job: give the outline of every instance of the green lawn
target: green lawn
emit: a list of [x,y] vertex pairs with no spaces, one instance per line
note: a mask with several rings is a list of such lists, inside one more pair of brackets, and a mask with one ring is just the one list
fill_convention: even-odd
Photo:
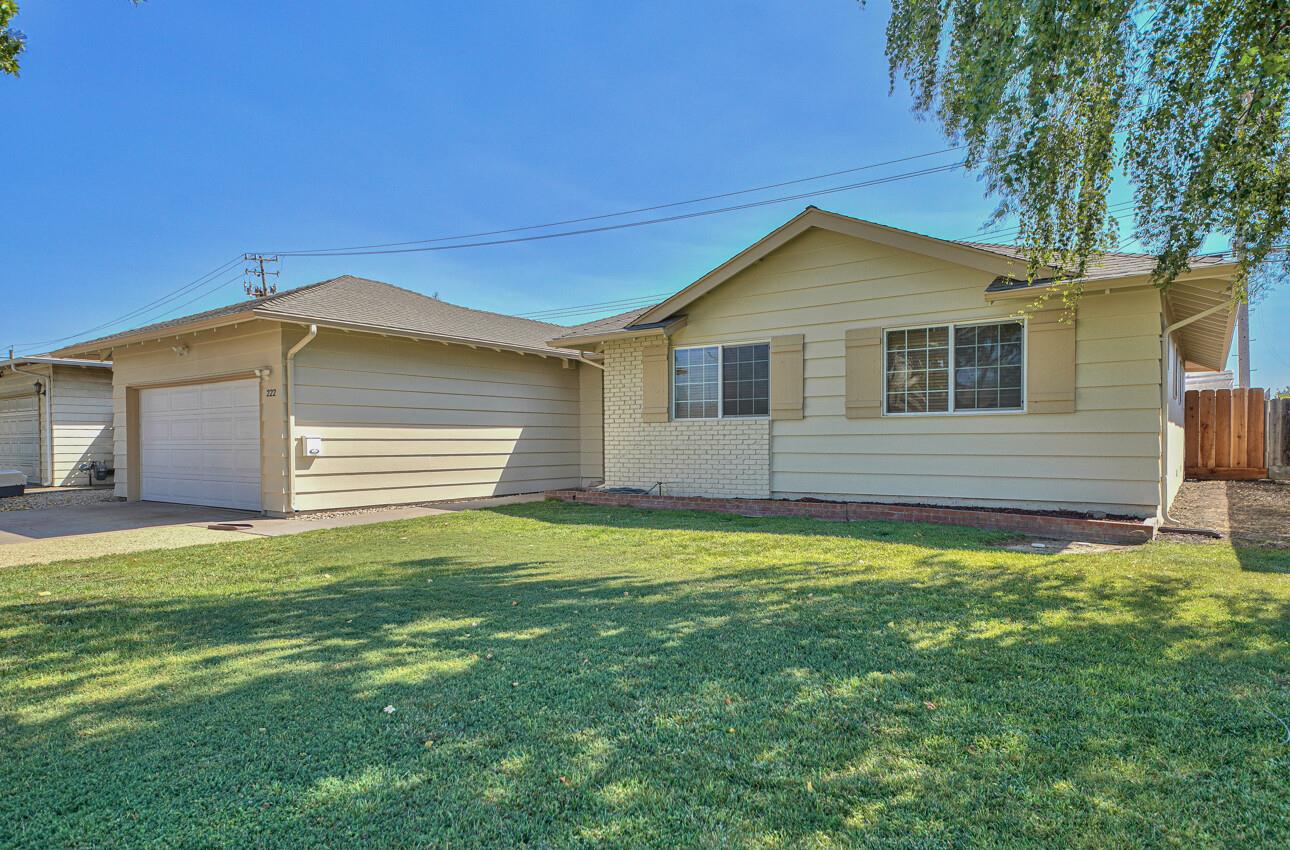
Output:
[[1290,662],[1290,553],[1160,544],[1121,554],[1058,556],[1003,551],[996,536],[964,529],[878,523],[849,525],[539,503],[285,538],[0,570],[0,846],[459,847],[1288,847],[1290,838]]

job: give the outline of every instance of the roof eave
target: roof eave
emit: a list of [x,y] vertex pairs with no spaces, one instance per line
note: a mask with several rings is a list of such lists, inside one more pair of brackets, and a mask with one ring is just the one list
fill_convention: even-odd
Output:
[[207,319],[173,325],[163,329],[142,330],[138,332],[130,332],[123,335],[74,344],[51,352],[52,356],[69,357],[79,354],[92,354],[96,352],[109,352],[122,347],[215,328],[242,323],[257,318],[257,311],[249,310]]
[[[987,302],[1012,299],[1023,299],[1034,293],[1071,283],[1080,283],[1086,292],[1101,289],[1122,289],[1140,286],[1153,285],[1151,273],[1132,272],[1118,275],[1070,280],[1060,279],[1017,288],[984,293]],[[1192,269],[1179,275],[1176,280],[1231,279],[1235,272],[1236,263],[1226,263],[1206,266]]]
[[398,327],[355,322],[344,322],[331,319],[321,319],[295,314],[258,310],[254,311],[256,317],[290,324],[311,325],[338,330],[382,335],[468,346],[474,348],[482,348],[570,360],[580,360],[580,354],[572,350],[521,345],[486,339],[431,333]]

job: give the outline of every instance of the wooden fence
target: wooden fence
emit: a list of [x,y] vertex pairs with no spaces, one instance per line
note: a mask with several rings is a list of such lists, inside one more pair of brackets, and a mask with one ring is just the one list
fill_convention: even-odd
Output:
[[1187,477],[1228,480],[1267,478],[1265,438],[1265,395],[1263,389],[1236,389],[1232,390],[1190,390],[1185,393],[1185,473]]
[[1265,430],[1267,449],[1266,453],[1269,477],[1279,481],[1290,481],[1290,398],[1270,399],[1267,403],[1267,420]]

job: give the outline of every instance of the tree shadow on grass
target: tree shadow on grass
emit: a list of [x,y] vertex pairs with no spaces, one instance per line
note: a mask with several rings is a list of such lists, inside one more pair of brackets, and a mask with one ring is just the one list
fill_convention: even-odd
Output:
[[[1268,683],[1285,674],[1290,613],[1284,597],[1249,592],[1214,598],[1184,574],[1091,579],[1066,560],[1004,555],[961,528],[917,546],[909,527],[878,538],[865,525],[711,519],[650,511],[583,524],[585,513],[518,505],[482,519],[510,532],[502,542],[472,537],[472,555],[347,560],[343,534],[298,544],[316,568],[300,580],[234,594],[172,593],[0,604],[4,641],[0,846],[803,846],[822,842],[899,847],[1008,846],[1270,844],[1290,834],[1281,792],[1287,756],[1269,706],[1284,716],[1290,699]],[[570,520],[596,537],[561,536],[543,553],[518,553],[534,519],[549,527]],[[444,522],[408,549],[448,547],[453,526]],[[693,575],[646,568],[655,560],[694,562]],[[257,567],[259,544],[240,544],[227,556]],[[639,534],[672,529],[696,534],[674,539]],[[619,532],[646,550],[629,551]]]

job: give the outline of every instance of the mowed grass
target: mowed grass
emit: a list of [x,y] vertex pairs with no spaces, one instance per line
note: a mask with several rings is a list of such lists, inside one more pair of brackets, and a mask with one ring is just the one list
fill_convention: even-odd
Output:
[[1003,551],[996,536],[964,529],[878,523],[850,525],[540,503],[277,539],[0,570],[0,845],[7,847],[1083,847],[1286,847],[1290,836],[1290,564],[1285,553],[1160,544],[1102,555],[1058,556]]

